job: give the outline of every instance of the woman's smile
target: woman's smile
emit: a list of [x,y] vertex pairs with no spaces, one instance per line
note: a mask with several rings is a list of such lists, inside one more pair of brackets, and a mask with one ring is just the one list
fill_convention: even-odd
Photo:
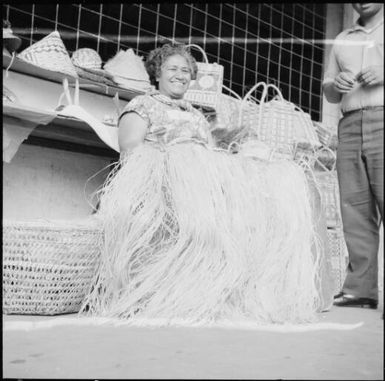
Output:
[[159,85],[159,91],[163,94],[175,99],[181,99],[184,95],[188,88],[191,80],[191,70],[186,59],[182,56],[178,55],[175,55],[168,58],[162,66],[160,75],[158,79]]

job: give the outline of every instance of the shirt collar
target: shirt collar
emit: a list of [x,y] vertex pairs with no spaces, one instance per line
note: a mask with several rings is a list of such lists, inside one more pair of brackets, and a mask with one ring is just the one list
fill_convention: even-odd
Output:
[[384,21],[384,19],[380,20],[377,24],[372,27],[373,28],[368,29],[364,27],[359,24],[359,20],[358,18],[351,28],[348,29],[348,33],[352,33],[356,31],[360,30],[364,32],[369,34],[382,25],[383,25]]

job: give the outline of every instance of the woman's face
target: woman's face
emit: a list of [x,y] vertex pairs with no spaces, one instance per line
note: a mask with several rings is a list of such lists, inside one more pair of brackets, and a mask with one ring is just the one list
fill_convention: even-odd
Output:
[[159,78],[157,78],[159,86],[158,86],[160,93],[168,96],[174,99],[181,99],[184,95],[188,88],[191,80],[191,70],[188,61],[183,56],[179,55],[174,55],[169,57],[162,65]]

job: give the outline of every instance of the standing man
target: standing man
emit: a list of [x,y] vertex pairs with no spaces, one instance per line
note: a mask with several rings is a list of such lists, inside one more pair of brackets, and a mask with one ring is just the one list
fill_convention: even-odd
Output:
[[379,230],[384,211],[383,174],[384,159],[383,154],[384,147],[383,140],[384,121],[383,108],[384,103],[383,68],[384,64],[383,47],[383,26],[384,20],[382,3],[353,3],[352,5],[360,17],[352,27],[343,31],[337,36],[329,58],[329,63],[323,84],[323,89],[327,100],[332,103],[340,102],[343,116],[339,122],[338,129],[337,170],[340,190],[341,212],[344,234],[349,254],[349,262],[346,278],[341,292],[335,296],[334,305],[341,306],[356,306],[377,308],[378,300],[378,264]]

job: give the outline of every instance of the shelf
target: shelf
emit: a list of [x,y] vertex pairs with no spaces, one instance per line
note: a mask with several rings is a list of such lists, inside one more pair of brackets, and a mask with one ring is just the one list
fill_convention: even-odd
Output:
[[45,111],[19,105],[9,105],[5,103],[3,106],[3,126],[16,126],[26,124],[34,125],[30,120],[51,120],[46,124],[44,122],[36,126],[31,133],[25,143],[29,144],[40,145],[59,149],[72,150],[78,152],[90,153],[96,155],[111,157],[117,157],[118,153],[106,145],[98,136],[89,125],[77,119],[59,116],[54,113],[49,111]]
[[[70,85],[75,83],[76,78],[54,71],[45,69],[27,62],[16,57],[8,70],[23,74],[26,74],[30,76],[61,84],[63,79],[67,77]],[[95,93],[111,97],[115,96],[117,92],[120,99],[128,101],[138,95],[144,94],[144,91],[124,89],[116,86],[110,86],[105,84],[99,83],[79,77],[79,86],[84,90]],[[3,54],[3,69],[7,68],[11,62],[11,57],[7,55]]]
[[[26,142],[28,144],[42,144],[47,145],[50,141],[58,148],[67,149],[72,145],[77,151],[80,147],[113,157],[118,154],[105,144],[88,124],[77,119],[58,116],[55,110],[61,98],[61,104],[68,104],[63,96],[62,80],[67,76],[63,74],[42,68],[21,60],[16,57],[8,71],[6,70],[11,62],[11,57],[3,54],[3,88],[8,88],[15,98],[14,102],[3,101],[3,124],[7,124],[12,127],[21,124],[33,123],[38,124],[33,130]],[[119,107],[121,111],[128,101],[144,92],[131,91],[94,82],[89,80],[79,79],[80,89],[80,106],[95,118],[101,122],[105,120],[117,117],[117,110],[112,98],[117,92],[119,96]],[[74,78],[69,79],[70,86],[74,86]],[[74,94],[74,89],[70,88],[70,93]],[[41,119],[42,123],[35,123]]]
[[[8,70],[22,74],[25,74],[34,77],[57,83],[61,85],[64,78],[68,77],[69,85],[74,87],[75,78],[61,73],[45,69],[27,62],[16,57]],[[113,97],[118,93],[120,100],[128,101],[132,99],[136,96],[145,94],[145,91],[130,89],[126,89],[116,86],[111,86],[79,77],[79,86],[82,90],[109,97]],[[3,54],[3,69],[7,68],[11,62],[11,57],[7,55]],[[216,111],[210,107],[201,107],[198,105],[193,105],[205,113],[211,114]]]

